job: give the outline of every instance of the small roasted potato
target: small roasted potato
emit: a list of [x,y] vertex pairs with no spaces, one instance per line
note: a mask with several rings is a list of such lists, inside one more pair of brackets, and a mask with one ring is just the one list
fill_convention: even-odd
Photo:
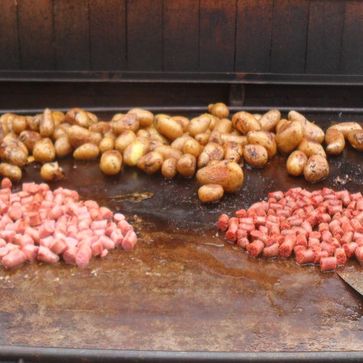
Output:
[[59,111],[54,111],[53,109],[52,113],[52,117],[54,122],[55,127],[59,126],[61,123],[65,122],[65,114],[63,112]]
[[209,132],[200,133],[194,136],[195,140],[200,144],[202,145],[206,145],[208,142],[211,134],[209,130],[208,130]]
[[349,142],[353,148],[359,151],[363,151],[363,131],[362,129],[360,130],[353,130],[348,133],[347,137]]
[[301,142],[303,138],[303,129],[299,121],[290,121],[283,125],[279,130],[276,135],[276,140],[277,146],[279,151],[283,153],[289,153],[293,151]]
[[27,128],[27,121],[25,116],[17,115],[13,118],[12,123],[12,131],[17,134],[19,134]]
[[317,125],[312,122],[306,120],[306,121],[303,125],[303,130],[304,138],[311,141],[321,144],[324,140],[325,135],[323,130]]
[[290,123],[291,122],[286,119],[280,119],[276,125],[275,129],[276,135],[280,130],[281,128],[285,126],[285,125]]
[[201,152],[202,151],[202,147],[201,146],[195,139],[191,138],[185,142],[182,150],[184,154],[189,154],[193,155],[197,158]]
[[217,184],[208,184],[201,186],[198,190],[198,196],[201,202],[206,203],[216,202],[222,198],[224,194],[224,190],[222,186]]
[[247,138],[246,136],[231,134],[221,134],[221,138],[223,143],[230,142],[232,142],[240,144],[243,146],[247,144]]
[[174,140],[178,138],[183,135],[183,127],[176,121],[171,118],[164,117],[160,117],[157,121],[155,126],[158,132],[170,140]]
[[303,174],[305,166],[307,162],[308,158],[305,154],[305,153],[299,150],[294,150],[289,156],[286,163],[287,173],[293,176],[299,176]]
[[33,148],[33,154],[35,161],[42,163],[50,162],[54,160],[56,155],[55,148],[53,144],[51,139],[47,138],[45,138],[36,142]]
[[106,133],[111,131],[112,129],[111,124],[110,122],[100,121],[98,122],[93,124],[89,127],[89,131],[92,132],[96,132],[100,133],[104,135]]
[[321,181],[326,178],[329,174],[329,166],[328,162],[326,158],[320,155],[312,155],[308,160],[304,168],[304,176],[307,182],[314,183]]
[[232,131],[233,127],[232,123],[229,119],[225,118],[217,120],[216,124],[213,130],[214,131],[220,132],[222,134],[228,134]]
[[198,158],[197,163],[198,168],[202,168],[209,164],[211,160],[210,159],[208,154],[202,151]]
[[224,150],[222,146],[216,143],[210,142],[204,147],[203,152],[204,153],[206,153],[209,157],[209,161],[216,160],[222,160],[224,157]]
[[343,123],[338,123],[333,125],[329,128],[334,129],[335,129],[343,133],[344,136],[347,140],[349,132],[356,130],[362,130],[362,128],[360,124],[356,122],[341,122]]
[[60,180],[64,178],[64,173],[63,169],[59,166],[58,162],[51,162],[43,164],[40,170],[40,175],[42,179],[49,182],[52,181],[56,181]]
[[24,152],[24,151],[21,147],[17,146],[14,144],[15,145],[10,145],[4,148],[4,149],[1,153],[1,157],[3,160],[20,167],[24,167],[27,163],[28,153],[28,151]]
[[149,174],[153,174],[160,170],[164,160],[162,155],[160,153],[153,151],[151,151],[146,154],[140,158],[137,164],[138,167],[146,173]]
[[324,149],[322,145],[319,143],[303,138],[303,139],[300,144],[299,143],[298,150],[299,150],[305,153],[305,154],[308,158],[313,155],[321,155],[326,158],[326,154]]
[[14,118],[16,115],[12,113],[6,113],[0,116],[0,124],[5,135],[13,131],[12,128],[12,122]]
[[2,162],[1,164],[0,162],[0,175],[4,177],[6,177],[13,181],[20,181],[22,177],[22,170],[17,166]]
[[144,129],[139,129],[136,134],[138,136],[136,137],[141,137],[150,138],[150,134],[148,130]]
[[40,134],[39,133],[35,131],[25,130],[26,131],[22,131],[19,136],[19,140],[26,146],[27,150],[31,153],[36,142],[40,140],[42,138]]
[[72,146],[72,147],[76,148],[84,144],[89,142],[90,136],[91,134],[89,130],[83,127],[77,125],[73,125],[66,130],[70,142]]
[[223,145],[224,149],[224,158],[225,160],[234,161],[238,163],[240,160],[243,154],[243,146],[240,144],[232,142],[228,142]]
[[161,169],[161,173],[164,177],[168,179],[172,179],[177,173],[176,164],[177,166],[177,160],[174,158],[167,158],[169,159],[165,159],[162,165]]
[[[201,115],[203,116],[196,117],[191,120],[188,127],[188,131],[190,135],[195,137],[196,135],[205,133],[209,129],[211,121],[211,118],[205,115]],[[199,140],[196,141],[200,142]]]
[[135,132],[139,129],[140,125],[138,120],[136,114],[132,113],[129,113],[125,115],[123,114],[118,114],[114,115],[111,121],[111,125],[113,133],[116,135],[120,135],[123,131],[128,130]]
[[162,144],[169,144],[169,142],[166,137],[162,135],[152,126],[146,129],[150,135],[150,139],[153,140],[158,141]]
[[92,143],[85,143],[74,150],[73,155],[74,159],[79,160],[85,160],[85,161],[89,160],[93,160],[97,158],[99,154],[99,150],[98,146]]
[[123,158],[125,163],[129,166],[136,166],[138,162],[141,158],[143,156],[148,152],[148,144],[141,139],[142,138],[137,138],[128,145],[125,149],[123,153]]
[[106,151],[114,149],[115,141],[113,137],[109,136],[105,136],[101,141],[98,146],[101,153],[103,153]]
[[169,145],[175,149],[182,151],[184,146],[184,145],[188,140],[193,139],[192,137],[186,134],[175,139],[175,140]]
[[223,144],[222,135],[219,131],[217,131],[213,130],[210,135],[208,143],[209,142],[210,142],[218,144]]
[[273,133],[265,131],[250,131],[247,135],[247,140],[249,144],[255,144],[263,146],[267,151],[268,155],[269,160],[270,159],[275,155],[277,151],[277,147],[275,139],[275,135]]
[[170,118],[178,122],[182,127],[184,132],[185,132],[189,129],[188,128],[190,121],[189,119],[183,116],[174,116]]
[[152,125],[154,120],[154,115],[150,111],[140,108],[133,108],[128,111],[129,115],[131,113],[136,115],[137,120],[138,120],[140,127],[148,127]]
[[198,170],[196,177],[199,184],[203,185],[210,184],[216,184],[221,185],[226,192],[234,192],[238,190],[242,185],[244,180],[244,176],[242,168],[235,162],[231,161],[219,161],[212,165],[208,165]]
[[257,121],[259,121],[263,115],[262,114],[254,113],[253,115]]
[[98,146],[102,139],[103,138],[101,133],[97,132],[90,132],[89,138],[88,141],[90,143],[92,143]]
[[48,108],[46,108],[43,113],[41,120],[40,118],[39,128],[39,132],[42,137],[52,137],[55,129],[55,124],[53,118],[52,111]]
[[261,116],[258,120],[258,121],[261,126],[261,130],[270,132],[275,130],[276,126],[280,120],[281,119],[281,115],[280,111],[276,109],[272,109],[267,112]]
[[104,174],[109,175],[114,175],[118,174],[121,170],[122,168],[122,156],[120,152],[116,150],[106,150],[102,155],[100,159],[100,163],[99,165],[100,169]]
[[60,137],[55,141],[54,146],[56,155],[58,158],[62,158],[68,155],[72,152],[72,147],[70,143],[69,139],[67,135],[63,135],[65,136]]
[[223,102],[219,102],[217,103],[208,105],[208,112],[214,116],[215,116],[221,119],[226,118],[228,118],[229,114],[229,110],[226,104],[222,103]]
[[130,130],[125,130],[116,138],[115,143],[115,149],[119,151],[121,153],[125,150],[127,146],[131,144],[136,138],[136,136],[134,132]]
[[97,123],[98,119],[97,116],[92,113],[91,113],[80,108],[72,108],[66,113],[65,118],[65,122],[66,122],[77,125],[81,127],[88,128],[92,125],[96,123]]
[[291,110],[288,114],[288,120],[292,121],[296,121],[305,122],[307,120],[304,115],[294,110]]
[[328,128],[325,135],[326,149],[327,154],[332,155],[338,155],[342,153],[345,147],[345,138],[342,132],[336,129],[332,128]]
[[255,144],[248,144],[244,146],[243,152],[244,160],[250,165],[255,168],[261,168],[265,166],[268,160],[268,153],[266,149],[266,148],[261,145]]
[[42,115],[37,115],[33,116],[26,116],[27,126],[27,128],[33,131],[39,131],[39,126]]
[[256,131],[261,130],[261,127],[259,123],[252,114],[244,111],[240,111],[233,115],[232,119],[232,123],[235,128],[240,132],[243,134],[247,134],[250,131]]
[[66,136],[68,135],[66,131],[62,126],[59,126],[55,128],[52,138],[54,139],[52,140],[56,140],[61,137]]
[[183,154],[177,161],[176,167],[179,174],[185,177],[191,177],[195,174],[196,168],[196,158],[194,155],[188,154]]
[[161,145],[156,148],[153,150],[159,153],[163,156],[164,160],[171,158],[173,158],[177,160],[182,156],[182,152],[179,150],[175,149],[168,145]]

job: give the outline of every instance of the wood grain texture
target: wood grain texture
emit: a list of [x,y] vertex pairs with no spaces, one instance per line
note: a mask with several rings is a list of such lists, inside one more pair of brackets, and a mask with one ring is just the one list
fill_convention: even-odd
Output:
[[238,0],[237,13],[236,56],[236,61],[235,70],[243,72],[257,72],[261,73],[269,71],[270,57],[273,0]]

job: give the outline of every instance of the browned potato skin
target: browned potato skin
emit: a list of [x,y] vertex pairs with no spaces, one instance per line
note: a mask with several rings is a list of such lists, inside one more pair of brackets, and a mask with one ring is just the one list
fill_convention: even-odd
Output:
[[263,146],[267,151],[268,155],[269,160],[270,159],[275,155],[277,151],[277,147],[275,139],[275,135],[273,133],[265,131],[250,131],[247,135],[247,140],[249,144],[255,144]]
[[49,138],[44,138],[35,143],[34,147],[33,148],[33,154],[35,161],[37,161],[43,163],[54,161],[56,154],[54,146],[52,142]]
[[58,162],[49,162],[51,163],[47,163],[43,164],[40,170],[40,175],[42,179],[49,182],[53,181],[57,181],[62,179],[64,178],[64,174],[63,169],[59,166]]
[[329,166],[328,162],[326,158],[320,155],[312,155],[308,160],[304,168],[304,176],[306,180],[307,181],[311,183],[316,183],[323,180],[324,179],[329,175]]
[[65,114],[63,112],[59,111],[52,111],[52,116],[55,126],[56,127],[60,125],[61,123],[65,122]]
[[[190,135],[195,137],[197,140],[196,135],[201,134],[206,133],[209,128],[211,122],[211,118],[205,115],[203,115],[192,119],[188,127],[188,131]],[[200,142],[199,140],[196,141]]]
[[107,136],[101,140],[101,141],[98,146],[99,146],[100,152],[103,153],[109,150],[110,150],[114,149],[115,141],[113,137]]
[[279,134],[280,128],[281,130],[284,125],[285,127],[285,125],[290,123],[291,122],[286,119],[282,119],[279,121],[278,122],[275,128],[276,135],[278,132]]
[[195,140],[200,144],[202,145],[206,145],[208,143],[210,136],[211,133],[209,132],[203,132],[205,133],[200,133],[194,136]]
[[35,116],[26,116],[27,126],[30,130],[35,131],[39,131],[39,127],[40,121],[42,115],[37,115]]
[[90,132],[97,132],[103,134],[103,135],[108,132],[112,130],[111,124],[110,122],[100,121],[90,126],[89,129]]
[[141,128],[142,127],[148,127],[152,125],[154,120],[154,116],[151,112],[141,108],[134,108],[132,109],[131,109],[127,112],[130,113],[135,114]]
[[122,156],[120,152],[116,150],[108,150],[103,153],[101,157],[99,166],[101,171],[105,174],[110,176],[118,174],[121,171],[122,167]]
[[1,164],[0,162],[0,175],[4,177],[7,177],[13,181],[18,182],[16,181],[20,181],[22,177],[22,173],[21,169],[17,166],[2,162]]
[[356,130],[362,130],[362,128],[360,124],[356,122],[341,122],[343,123],[338,123],[333,125],[329,128],[334,129],[335,129],[343,133],[344,136],[347,140],[349,132]]
[[228,118],[229,114],[229,111],[228,106],[221,102],[219,102],[217,103],[208,105],[208,112],[214,116],[215,116],[221,119],[226,118]]
[[68,155],[72,152],[72,147],[70,143],[69,139],[67,135],[60,137],[55,141],[54,146],[56,155],[58,158],[62,158]]
[[291,111],[290,111],[288,115],[288,119],[292,121],[296,121],[300,122],[301,126],[303,127],[303,131],[304,137],[308,140],[316,142],[321,144],[324,140],[324,131],[318,126],[312,122],[308,121],[303,115],[293,110]]
[[185,142],[182,150],[184,154],[190,154],[196,157],[197,158],[200,154],[202,150],[202,148],[200,144],[194,139],[191,138]]
[[90,132],[89,138],[88,141],[90,143],[96,144],[94,145],[98,146],[102,139],[103,138],[101,133],[95,132]]
[[222,135],[220,132],[213,130],[210,135],[209,140],[209,142],[220,144],[222,145],[223,144]]
[[253,144],[248,144],[244,146],[243,152],[244,160],[253,167],[256,168],[261,168],[265,166],[268,160],[268,153],[266,149],[266,148],[261,145]]
[[194,155],[189,154],[185,154],[180,157],[180,158],[177,162],[177,163],[176,167],[179,174],[185,177],[191,177],[195,174],[196,168],[196,159]]
[[68,111],[65,116],[65,121],[79,126],[87,128],[94,124],[98,122],[97,116],[89,112],[79,108],[73,108]]
[[40,121],[39,128],[39,132],[42,137],[52,137],[53,134],[55,129],[55,124],[53,118],[52,111],[48,108],[46,108],[43,113],[43,116]]
[[169,159],[165,159],[162,165],[161,170],[161,174],[162,174],[164,178],[170,179],[174,178],[177,173],[176,164],[177,166],[177,160],[174,158],[167,158]]
[[92,143],[85,143],[77,148],[73,153],[73,157],[77,160],[92,160],[97,158],[99,154],[99,147]]
[[4,134],[6,134],[12,131],[12,122],[13,118],[17,115],[10,113],[6,113],[0,116],[0,124]]
[[111,123],[112,130],[115,135],[120,135],[123,131],[128,130],[135,132],[138,130],[140,125],[138,120],[135,114],[131,113],[129,113],[125,115],[121,114],[117,114],[112,118]]
[[35,131],[25,130],[26,131],[22,131],[19,136],[19,140],[25,145],[30,153],[31,153],[36,142],[40,140],[42,138],[40,134],[39,133]]
[[137,138],[131,143],[127,146],[123,153],[123,158],[125,163],[129,166],[136,166],[141,157],[147,153],[148,151],[149,146],[148,141],[140,138]]
[[12,123],[12,130],[17,134],[19,134],[27,128],[27,124],[26,117],[24,116],[17,115],[13,118]]
[[83,144],[88,143],[90,138],[91,133],[88,129],[81,127],[77,125],[73,125],[67,129],[67,134],[72,147],[76,148],[82,145]]
[[169,145],[175,149],[182,151],[185,143],[187,143],[185,142],[193,138],[188,135],[184,135],[175,139],[175,140]]
[[28,151],[24,152],[24,151],[21,147],[17,146],[14,144],[15,145],[5,147],[5,148],[1,153],[1,158],[5,161],[9,162],[9,163],[20,167],[24,167],[27,163]]
[[259,123],[252,114],[244,111],[240,111],[233,116],[232,119],[233,126],[240,132],[245,135],[246,134],[250,131],[256,131],[261,130],[261,127]]
[[326,153],[325,153],[324,149],[320,143],[315,142],[308,140],[304,138],[301,142],[298,147],[298,151],[299,150],[305,153],[305,154],[308,158],[313,155],[321,155],[324,157],[326,157]]
[[140,158],[137,164],[138,167],[146,173],[150,175],[155,173],[161,169],[164,160],[162,155],[160,153],[153,151],[151,151],[146,154]]
[[230,142],[232,142],[240,144],[243,146],[247,144],[247,138],[246,136],[230,134],[221,134],[221,138],[223,143]]
[[150,133],[147,130],[143,129],[139,129],[136,134],[138,138],[139,137],[143,137],[148,138],[150,137]]
[[224,158],[225,160],[234,161],[238,163],[240,160],[243,154],[243,146],[240,144],[232,142],[228,142],[223,145],[224,149]]
[[186,132],[188,129],[190,121],[189,119],[183,116],[174,116],[170,119],[177,121],[182,127],[184,132]]
[[198,196],[201,202],[206,203],[216,202],[222,198],[224,194],[224,190],[222,186],[217,184],[208,184],[201,186],[198,190]]
[[232,161],[219,161],[212,165],[207,165],[206,167],[199,169],[196,176],[198,183],[202,185],[211,184],[216,184],[221,185],[226,192],[234,192],[238,190],[242,185],[244,180],[244,175],[242,170],[240,166],[236,163]]
[[336,129],[330,128],[328,128],[325,135],[326,149],[327,154],[332,155],[338,155],[342,153],[345,147],[345,138],[342,132]]
[[348,140],[353,148],[359,151],[363,151],[363,130],[352,130],[354,131],[350,131],[347,136]]
[[125,150],[127,146],[131,144],[136,138],[136,136],[134,132],[130,130],[125,130],[116,138],[115,143],[115,149],[119,151],[121,153]]
[[170,140],[174,140],[183,135],[183,127],[176,121],[170,118],[162,117],[157,119],[156,125],[155,125],[158,132]]
[[64,128],[60,126],[61,127],[56,127],[54,131],[53,136],[52,135],[53,140],[56,140],[61,137],[66,136],[68,135]]
[[229,134],[232,130],[233,128],[232,121],[226,118],[221,119],[217,120],[216,124],[213,130],[222,134]]
[[154,151],[155,151],[159,153],[163,156],[164,160],[171,158],[173,158],[177,160],[182,156],[182,152],[179,150],[175,149],[168,145],[163,145],[156,147]]
[[303,129],[299,121],[290,121],[285,124],[281,127],[276,135],[276,140],[277,146],[279,151],[283,153],[289,153],[293,151],[301,142],[303,138]]
[[261,130],[263,131],[267,131],[269,132],[275,130],[276,126],[280,120],[281,119],[281,115],[280,111],[276,109],[272,109],[267,112],[261,116],[258,120],[258,121],[261,126]]
[[211,161],[208,154],[202,151],[198,158],[197,163],[198,168],[202,168],[206,166]]
[[204,147],[203,152],[209,156],[209,161],[214,160],[222,160],[224,157],[224,150],[222,146],[216,143],[210,142]]
[[289,174],[293,176],[299,176],[303,174],[305,166],[307,162],[308,158],[303,152],[299,150],[296,150],[290,154],[287,160],[286,165],[287,170],[288,174]]

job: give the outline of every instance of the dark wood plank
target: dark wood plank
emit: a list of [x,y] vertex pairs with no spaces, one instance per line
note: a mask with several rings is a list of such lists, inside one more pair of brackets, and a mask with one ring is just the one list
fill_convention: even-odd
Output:
[[124,70],[126,66],[126,15],[125,9],[126,5],[126,0],[93,0],[89,2],[90,20],[91,59],[91,65],[92,69],[101,70]]
[[335,1],[329,1],[321,0],[319,1],[312,1],[310,6],[309,19],[308,44],[307,49],[306,73],[313,73],[326,74],[337,73],[339,69],[341,46],[344,18],[344,2],[339,0]]
[[55,68],[55,51],[53,39],[53,31],[52,0],[38,0],[35,2],[32,0],[18,0],[19,42],[20,40],[21,62],[21,69],[37,70],[39,69],[46,70]]
[[127,2],[127,35],[128,65],[128,70],[157,71],[162,70],[163,66],[162,22],[162,0],[132,0]]
[[168,71],[198,71],[199,61],[199,2],[194,0],[168,0],[164,2],[163,22],[164,50],[164,69]]
[[272,16],[273,0],[238,0],[237,13],[236,56],[236,63],[235,70],[242,72],[259,72],[261,73],[269,71],[270,61],[271,34],[272,28]]
[[12,0],[1,0],[0,3],[0,69],[17,69],[20,63],[19,60],[18,35],[17,28],[17,12],[16,1]]
[[286,73],[304,73],[305,66],[306,48],[308,20],[309,4],[308,0],[275,0],[274,3],[273,15],[272,34],[271,57],[270,68],[271,72]]
[[236,4],[236,0],[200,0],[200,70],[205,71],[234,71],[235,41]]
[[90,68],[89,24],[88,0],[79,0],[75,1],[71,0],[65,0],[57,1],[54,2],[55,30],[56,38],[56,53],[57,69],[64,70],[85,70]]
[[343,73],[352,74],[363,74],[363,49],[362,45],[363,35],[363,1],[349,1],[351,2],[346,2],[345,17],[343,38],[342,47],[341,69]]

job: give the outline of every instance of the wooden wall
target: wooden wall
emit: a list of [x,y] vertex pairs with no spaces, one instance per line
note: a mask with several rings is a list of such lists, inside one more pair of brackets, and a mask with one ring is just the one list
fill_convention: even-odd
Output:
[[363,74],[363,1],[323,0],[0,0],[0,70],[78,70],[191,72],[232,72],[326,74]]

